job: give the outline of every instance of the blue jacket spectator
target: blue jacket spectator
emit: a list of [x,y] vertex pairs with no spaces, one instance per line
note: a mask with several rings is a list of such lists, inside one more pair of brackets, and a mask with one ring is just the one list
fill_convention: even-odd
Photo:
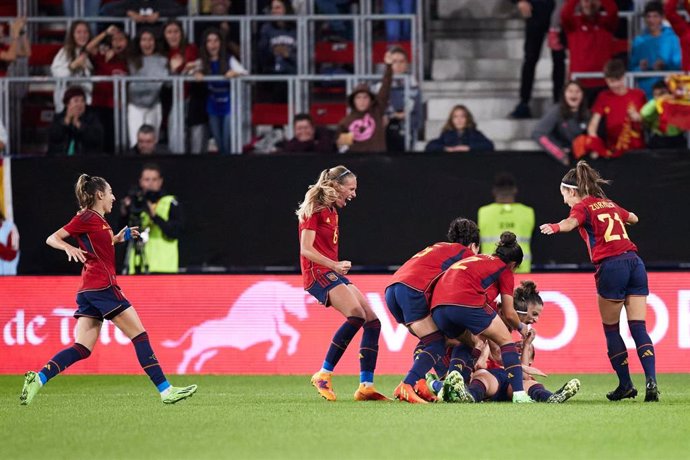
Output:
[[[632,46],[630,62],[630,71],[658,71],[677,70],[681,69],[681,50],[679,40],[677,36],[670,27],[663,25],[664,16],[662,3],[658,1],[651,1],[645,6],[644,17],[646,28],[642,34],[635,37]],[[644,90],[648,99],[652,98],[652,87],[659,77],[637,79],[639,89]]]
[[[293,21],[272,21],[262,25],[260,32],[259,49],[259,60],[262,73],[281,74],[296,74],[297,70],[297,36],[296,23]],[[283,0],[272,0],[271,15],[276,16],[294,15],[294,11],[290,2]]]
[[463,105],[456,105],[450,112],[448,119],[441,132],[440,137],[429,142],[426,147],[425,151],[430,152],[444,152],[494,151],[494,144],[482,132],[478,130],[471,112]]

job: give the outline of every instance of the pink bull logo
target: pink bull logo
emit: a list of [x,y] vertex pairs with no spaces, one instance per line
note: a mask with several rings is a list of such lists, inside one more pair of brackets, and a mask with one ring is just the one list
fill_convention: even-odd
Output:
[[200,372],[205,362],[214,357],[221,348],[236,348],[242,351],[262,342],[270,342],[271,346],[266,355],[266,361],[273,361],[283,345],[283,336],[288,337],[287,354],[292,355],[296,352],[300,336],[299,332],[286,322],[286,312],[302,320],[307,318],[306,300],[307,292],[282,281],[261,281],[246,289],[237,299],[225,318],[209,320],[187,330],[181,338],[176,341],[168,340],[162,342],[163,346],[171,348],[179,347],[191,336],[190,346],[184,352],[182,361],[176,369],[179,374],[185,374],[189,366],[195,359],[194,372]]

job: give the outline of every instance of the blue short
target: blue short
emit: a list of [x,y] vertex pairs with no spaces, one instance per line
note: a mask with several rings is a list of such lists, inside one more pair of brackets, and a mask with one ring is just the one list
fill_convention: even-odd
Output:
[[622,301],[628,296],[645,296],[649,294],[647,274],[644,264],[640,257],[634,252],[627,252],[620,255],[604,259],[597,267],[595,274],[596,285],[598,294],[605,299]]
[[487,329],[496,316],[496,312],[487,306],[483,307],[471,307],[451,305],[441,305],[432,309],[432,316],[434,321],[440,330],[449,338],[456,338],[462,334],[466,329],[476,335]]
[[322,274],[320,270],[316,270],[316,281],[306,290],[324,306],[330,306],[328,299],[328,294],[330,290],[339,285],[348,285],[352,283],[347,278],[332,271],[330,271]]
[[388,309],[394,317],[397,323],[408,325],[429,316],[430,312],[428,302],[424,293],[407,286],[401,283],[396,283],[387,287],[385,291],[385,298]]
[[73,316],[76,318],[83,317],[88,317],[97,319],[101,321],[105,320],[111,320],[132,305],[124,296],[119,286],[112,286],[106,289],[95,291],[85,291],[77,294],[76,302],[78,307]]
[[499,402],[512,401],[512,397],[508,396],[508,392],[510,385],[508,374],[503,368],[495,368],[493,369],[488,369],[488,372],[492,374],[496,378],[498,382],[498,389],[495,395],[490,398],[491,401]]

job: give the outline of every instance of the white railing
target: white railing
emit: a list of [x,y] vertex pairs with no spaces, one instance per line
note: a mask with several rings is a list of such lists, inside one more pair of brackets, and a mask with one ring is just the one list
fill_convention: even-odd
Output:
[[[169,119],[180,124],[169,130],[172,136],[167,142],[177,150],[184,151],[187,133],[184,124],[185,117],[184,88],[186,82],[229,82],[231,106],[229,121],[231,137],[231,152],[241,154],[243,145],[249,141],[252,133],[252,105],[251,85],[260,82],[287,84],[287,97],[288,123],[286,127],[287,138],[293,137],[292,120],[295,114],[309,111],[309,82],[345,82],[348,95],[358,83],[365,81],[380,81],[383,75],[349,75],[327,76],[322,75],[266,76],[249,75],[230,79],[220,76],[206,76],[201,79],[189,76],[147,77],[129,76],[57,77],[8,77],[0,79],[0,116],[5,122],[8,133],[17,133],[21,130],[14,124],[19,122],[21,110],[11,104],[14,84],[22,87],[32,84],[55,85],[56,89],[64,89],[68,84],[109,82],[113,82],[114,120],[114,129],[116,153],[123,153],[127,148],[128,143],[127,130],[127,84],[133,82],[162,82],[171,86],[173,93],[173,104]],[[405,118],[405,145],[409,149],[414,145],[409,114]],[[394,79],[404,81],[404,97],[407,101],[411,94],[411,75],[394,76]],[[18,153],[16,137],[10,135],[5,151],[9,153]]]

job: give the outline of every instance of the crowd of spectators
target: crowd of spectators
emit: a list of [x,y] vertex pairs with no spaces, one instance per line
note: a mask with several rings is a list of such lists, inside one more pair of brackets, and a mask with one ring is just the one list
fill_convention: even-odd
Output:
[[[132,153],[205,153],[233,154],[231,125],[232,95],[229,81],[203,81],[204,76],[297,75],[300,48],[295,15],[304,11],[304,2],[288,0],[257,1],[259,10],[268,20],[256,23],[252,44],[252,65],[241,62],[239,25],[226,16],[246,13],[246,2],[207,0],[195,2],[198,12],[209,18],[195,23],[193,37],[188,37],[183,23],[172,18],[188,14],[188,8],[175,0],[125,0],[106,2],[84,0],[84,14],[128,18],[136,24],[136,35],[128,35],[121,24],[96,24],[74,19],[50,67],[50,76],[75,78],[69,85],[57,84],[52,96],[55,116],[49,131],[49,155],[72,155],[116,152],[113,83],[88,80],[92,77],[126,75],[151,79],[127,83],[126,130],[127,143],[121,151]],[[629,150],[643,148],[676,148],[685,144],[685,133],[678,127],[659,122],[658,99],[668,92],[659,75],[637,79],[638,88],[627,88],[624,76],[627,71],[677,71],[690,69],[690,26],[678,12],[678,0],[648,1],[643,10],[645,29],[637,37],[628,37],[631,47],[622,53],[618,44],[620,0],[513,0],[525,22],[524,60],[521,72],[520,99],[510,116],[514,118],[532,118],[531,100],[536,66],[545,39],[552,53],[553,106],[545,111],[531,137],[554,158],[565,164],[586,153],[616,158]],[[389,49],[379,67],[384,75],[379,83],[358,85],[350,95],[339,95],[350,111],[337,123],[320,127],[308,113],[288,115],[294,134],[294,139],[270,138],[270,148],[253,151],[379,152],[415,149],[415,142],[425,122],[420,86],[410,68],[411,57],[405,44],[411,39],[410,21],[386,20],[381,31]],[[430,152],[492,151],[495,145],[479,128],[467,104],[456,104],[450,112],[438,138],[429,139],[425,149]],[[10,62],[32,53],[24,18],[18,18],[0,29],[0,75],[5,73]],[[325,20],[315,33],[327,39],[346,42],[353,38],[350,21]],[[356,0],[314,1],[317,14],[348,14],[358,12]],[[287,86],[274,82],[257,86],[256,99],[285,104]],[[381,0],[377,4],[385,14],[415,14],[415,0]],[[174,103],[172,89],[164,82],[168,75],[196,76],[196,81],[185,82],[182,100]],[[566,81],[565,60],[567,54],[570,74],[604,71],[606,78],[582,78]],[[142,127],[146,136],[151,135],[156,149],[141,148]],[[175,143],[179,129],[184,129],[186,146]],[[64,1],[64,14],[74,14],[73,2]],[[407,83],[393,76],[410,75]]]

